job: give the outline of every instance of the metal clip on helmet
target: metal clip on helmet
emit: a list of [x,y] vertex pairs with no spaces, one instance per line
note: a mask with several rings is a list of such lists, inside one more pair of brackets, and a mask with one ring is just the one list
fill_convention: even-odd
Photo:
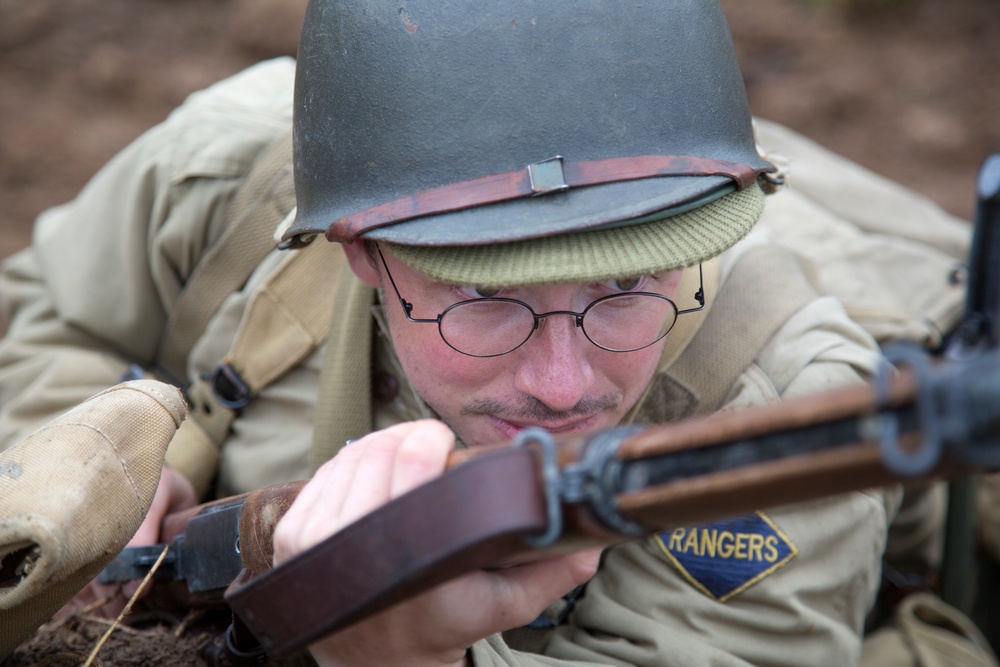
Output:
[[299,244],[321,234],[331,241],[378,240],[410,265],[441,281],[492,286],[604,279],[658,272],[693,265],[730,247],[750,230],[764,206],[759,176],[773,168],[756,152],[743,82],[723,14],[714,0],[669,0],[641,3],[619,0],[463,2],[436,0],[390,3],[367,0],[312,0],[307,10],[298,58],[294,124],[295,171],[298,214],[284,238]]

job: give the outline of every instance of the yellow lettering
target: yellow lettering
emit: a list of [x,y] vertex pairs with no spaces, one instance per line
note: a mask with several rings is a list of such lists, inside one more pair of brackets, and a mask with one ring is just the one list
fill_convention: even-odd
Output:
[[685,542],[683,551],[687,553],[690,551],[699,556],[701,555],[698,542],[698,533],[697,529],[693,529],[688,533],[688,537]]
[[747,558],[746,552],[747,540],[747,534],[743,533],[739,533],[736,538],[736,546],[734,552],[734,558],[742,560]]
[[765,540],[766,553],[764,557],[767,562],[772,563],[776,562],[778,558],[778,553],[777,546],[778,542],[777,537],[773,535],[768,535]]
[[672,552],[695,555],[701,557],[729,559],[774,563],[778,561],[780,554],[780,540],[775,534],[766,536],[755,533],[736,533],[729,531],[703,527],[694,529],[678,528],[671,531],[666,548]]
[[677,528],[671,532],[668,548],[670,550],[683,550],[681,544],[686,530],[683,528]]
[[734,535],[728,531],[720,531],[717,541],[717,550],[720,557],[727,559],[731,557],[733,552],[733,547],[732,543],[734,539]]
[[712,558],[716,557],[716,545],[718,533],[717,529],[710,530],[704,527],[702,530],[701,542],[702,554]]

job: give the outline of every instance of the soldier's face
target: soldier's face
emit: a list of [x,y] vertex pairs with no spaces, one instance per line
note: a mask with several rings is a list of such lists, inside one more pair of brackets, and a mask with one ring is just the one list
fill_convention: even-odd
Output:
[[[383,287],[386,295],[386,314],[397,355],[411,383],[431,408],[469,445],[488,444],[510,440],[523,428],[537,425],[555,433],[584,433],[616,425],[641,396],[656,370],[666,339],[641,350],[622,353],[602,350],[588,340],[569,315],[548,317],[521,347],[499,357],[479,358],[458,353],[443,341],[435,324],[408,322],[389,282],[370,262],[360,243],[345,247],[355,272],[369,285]],[[439,283],[402,263],[383,248],[384,258],[401,295],[413,305],[412,317],[432,319],[458,301],[483,296],[471,288]],[[582,311],[595,297],[595,284],[568,284],[509,289],[495,295],[522,300],[538,313],[560,310]],[[655,291],[673,298],[679,285],[681,271],[655,276]]]

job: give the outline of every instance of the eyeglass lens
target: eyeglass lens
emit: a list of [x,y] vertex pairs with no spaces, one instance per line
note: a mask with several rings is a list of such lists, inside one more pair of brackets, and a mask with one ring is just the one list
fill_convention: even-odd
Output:
[[[536,316],[526,303],[502,299],[477,299],[456,304],[447,309],[440,317],[439,328],[442,338],[453,348],[468,355],[484,357],[501,355],[516,349],[532,335],[536,325]],[[642,349],[660,340],[673,326],[677,317],[677,309],[674,303],[666,297],[657,294],[636,292],[613,295],[593,302],[583,313],[581,325],[584,333],[592,343],[607,350],[621,352]],[[566,313],[540,314],[539,319],[557,315],[572,316]]]

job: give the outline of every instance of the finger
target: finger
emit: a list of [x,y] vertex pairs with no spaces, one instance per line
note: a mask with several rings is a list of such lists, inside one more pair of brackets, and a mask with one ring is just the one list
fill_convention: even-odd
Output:
[[[389,615],[396,614],[395,622],[408,620],[417,629],[411,639],[419,646],[429,651],[439,651],[455,646],[466,646],[480,638],[530,623],[555,600],[592,577],[598,566],[601,548],[494,571],[479,571],[454,579],[374,617],[373,622],[389,623]],[[437,627],[438,631],[427,634],[426,627]],[[384,637],[391,633],[383,632],[379,636]]]
[[350,485],[350,480],[355,473],[363,451],[363,438],[341,449],[336,456],[323,464],[301,491],[288,512],[291,517],[301,516],[322,512],[331,517],[339,514]]
[[198,496],[191,482],[181,473],[170,468],[164,467],[163,471],[169,481],[171,491],[168,507],[168,512],[176,512],[193,507],[198,504]]
[[159,541],[160,525],[170,503],[170,496],[172,489],[168,478],[169,474],[165,467],[161,472],[160,480],[156,489],[151,505],[138,529],[129,542],[127,546],[142,546],[155,544]]
[[273,535],[274,550],[273,563],[277,564],[317,543],[334,532],[339,525],[337,520],[349,487],[349,481],[360,461],[361,450],[352,445],[343,449],[333,458],[323,464],[303,488],[276,526]]
[[361,456],[354,474],[348,481],[347,494],[338,516],[339,527],[343,527],[383,505],[389,500],[396,457],[401,444],[409,435],[412,427],[409,423],[400,429],[391,429],[371,435],[362,442],[352,444],[351,448],[358,447]]
[[274,534],[275,564],[318,543],[352,521],[388,500],[388,487],[391,471],[389,464],[394,449],[413,427],[409,422],[367,435],[344,448],[332,459],[321,466],[311,481],[304,487],[295,501],[278,524]]
[[598,548],[526,564],[504,570],[491,573],[496,576],[494,610],[504,610],[505,619],[496,619],[495,623],[515,621],[512,625],[503,625],[503,630],[529,623],[553,601],[592,578],[597,570],[602,550]]
[[163,467],[158,485],[152,502],[144,520],[128,544],[128,546],[142,546],[156,544],[160,539],[160,526],[165,516],[169,513],[192,507],[197,503],[197,497],[191,483],[181,474],[167,467]]
[[390,488],[390,497],[395,498],[441,475],[445,469],[449,453],[453,450],[455,441],[454,433],[441,422],[434,420],[422,420],[413,424],[413,429],[404,437],[397,450]]

